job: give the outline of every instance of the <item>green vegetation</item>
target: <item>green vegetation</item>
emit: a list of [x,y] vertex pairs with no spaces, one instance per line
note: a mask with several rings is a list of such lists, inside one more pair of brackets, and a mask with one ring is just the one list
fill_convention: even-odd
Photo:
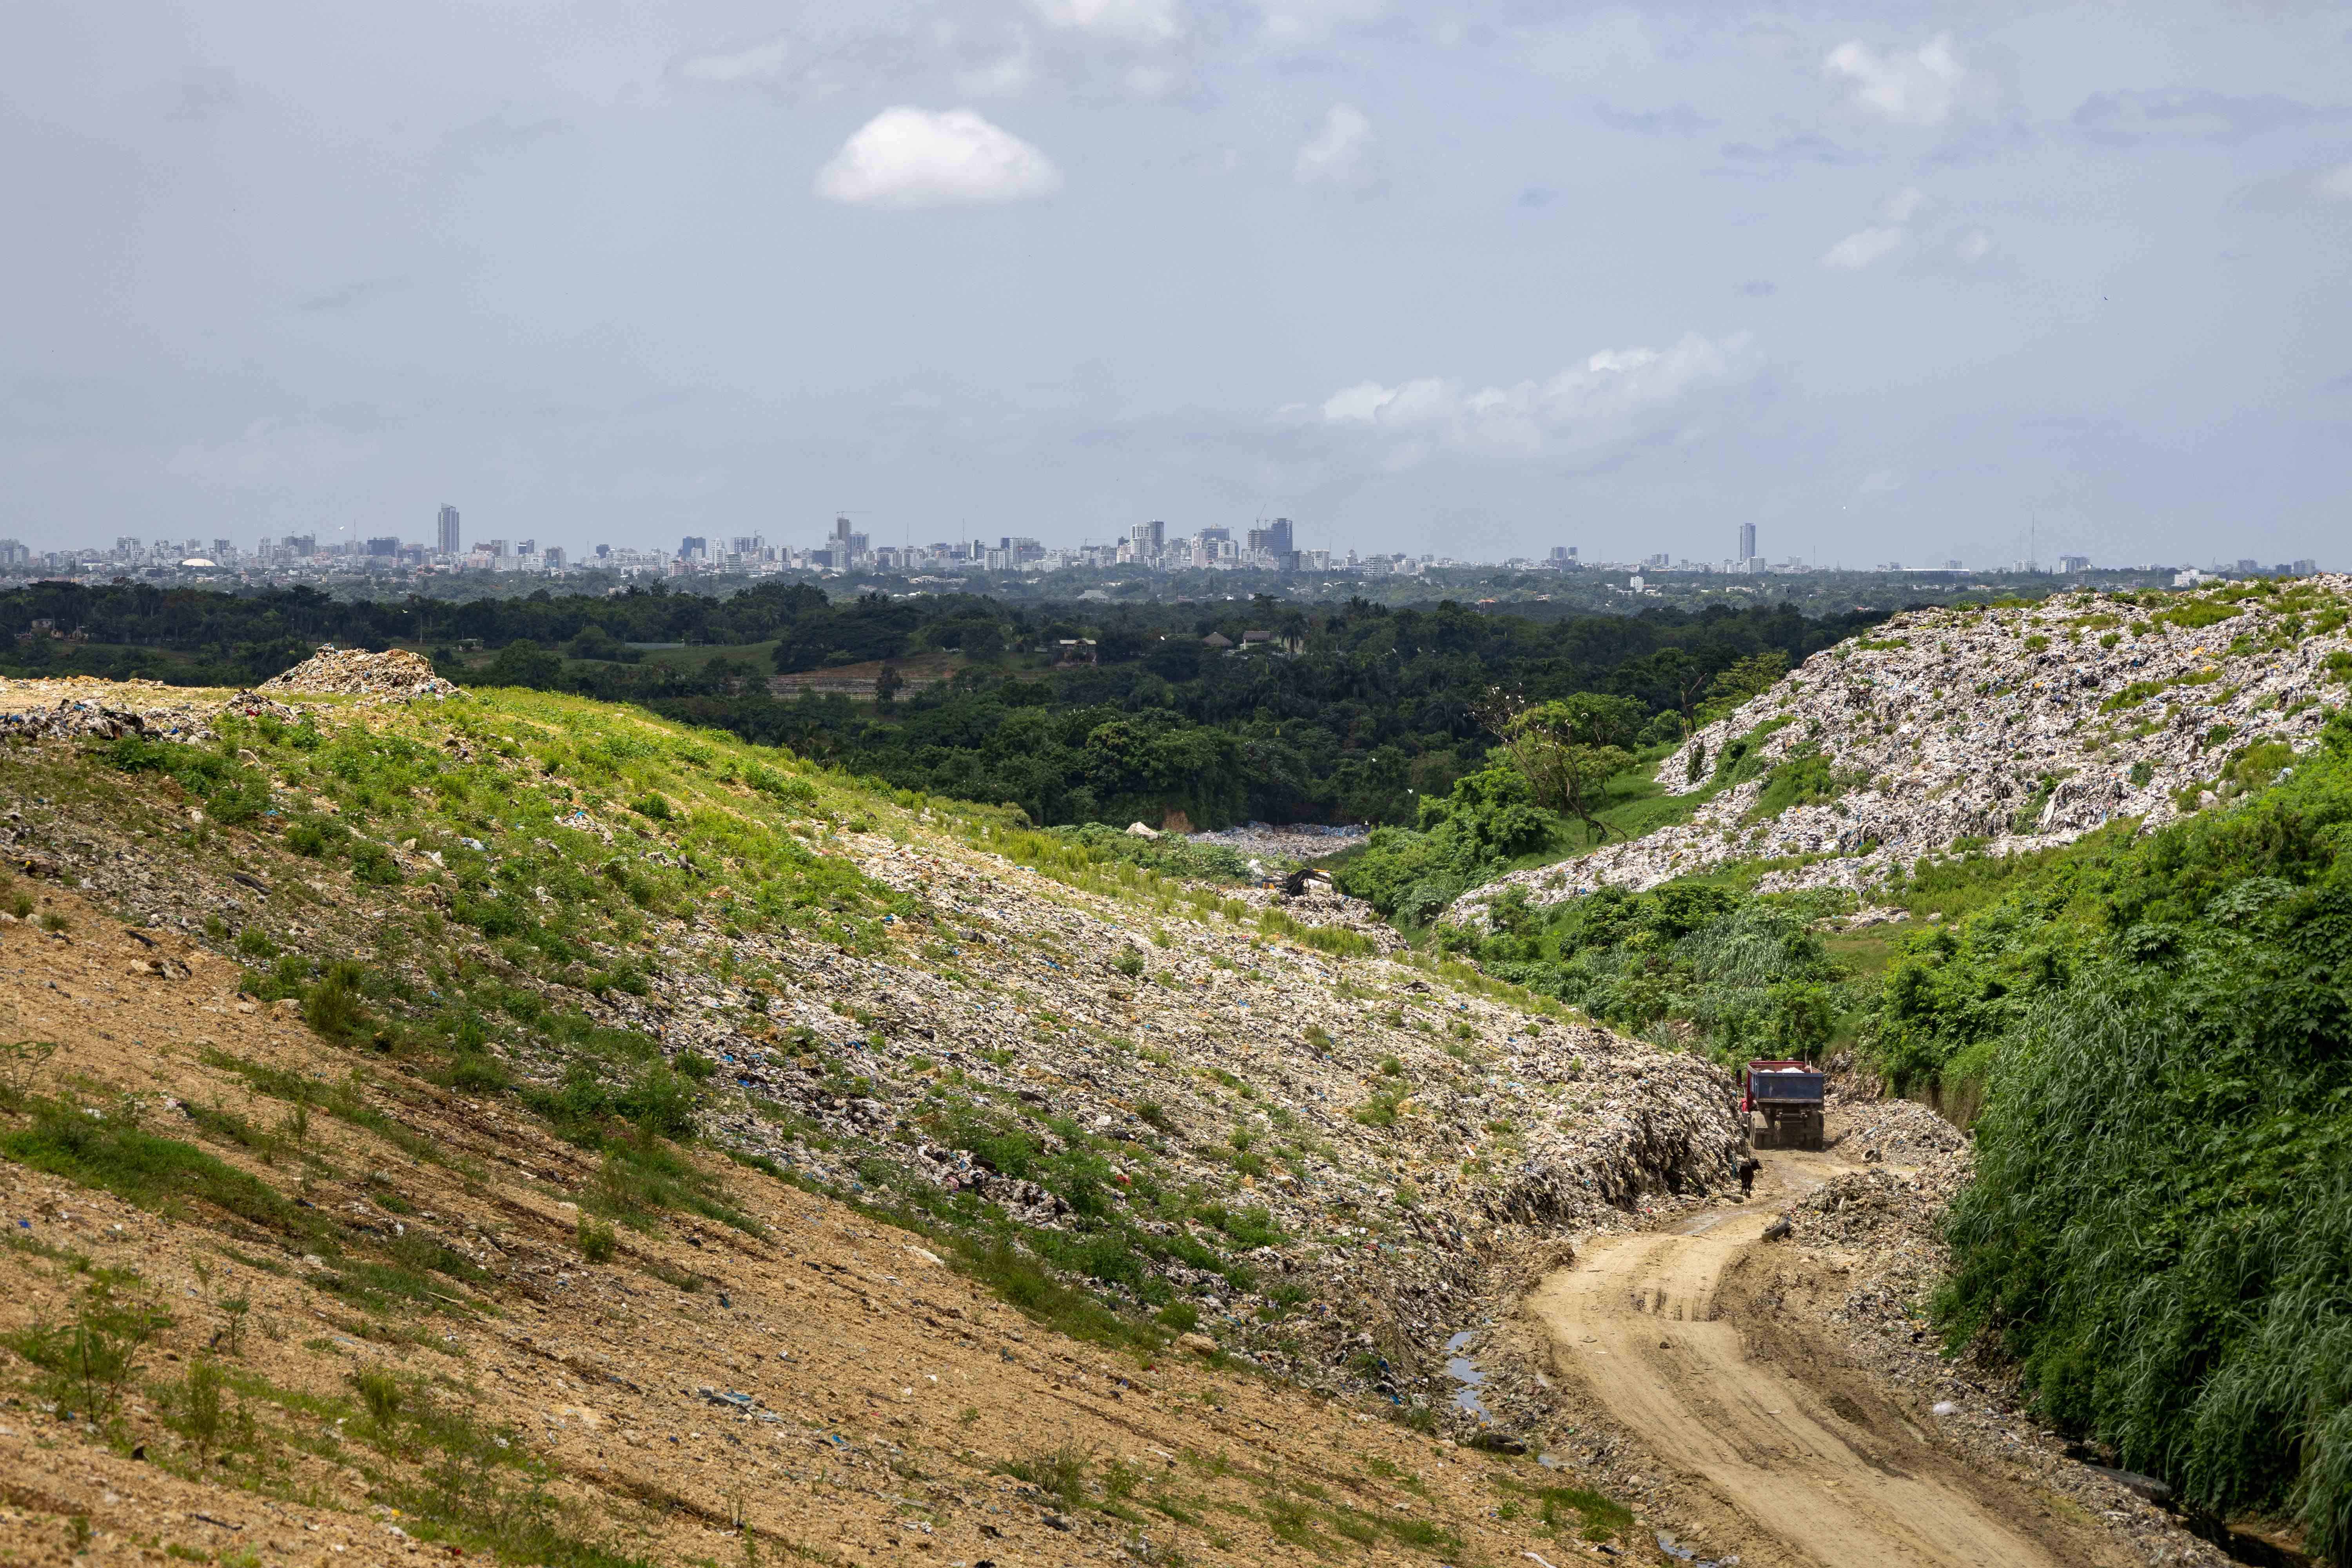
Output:
[[1364,849],[1346,863],[1336,875],[1342,888],[1404,925],[1426,924],[1465,889],[1491,879],[1517,858],[1554,846],[1562,833],[1559,817],[1537,805],[1528,778],[1513,766],[1492,766],[1457,780],[1445,797],[1424,797],[1420,804],[1417,830],[1388,827],[1374,829]]
[[1990,894],[1962,919],[1912,938],[1887,976],[1872,1048],[1897,1081],[1981,1085],[1975,1173],[1950,1218],[1955,1269],[1937,1310],[1952,1344],[1986,1333],[2017,1359],[2044,1414],[2063,1427],[2111,1444],[2123,1465],[2165,1477],[2193,1504],[2220,1512],[2286,1511],[2302,1521],[2314,1552],[2336,1561],[2352,1550],[2352,1323],[2341,1287],[2352,1260],[2352,722],[2336,720],[2324,751],[2265,793],[2135,841],[2126,824],[1980,882]]
[[64,1324],[38,1323],[6,1339],[8,1346],[45,1374],[44,1392],[59,1405],[60,1412],[79,1415],[102,1430],[119,1412],[125,1391],[138,1373],[145,1346],[173,1321],[151,1297],[123,1293],[134,1276],[108,1269],[89,1279],[76,1298],[73,1321]]
[[[830,598],[810,584],[762,584],[723,599],[657,587],[606,595],[339,603],[307,588],[252,595],[45,584],[0,595],[0,634],[30,630],[36,619],[87,632],[89,643],[0,636],[0,674],[100,674],[240,688],[296,663],[320,640],[429,649],[442,672],[466,685],[572,691],[776,745],[930,795],[1013,804],[1035,824],[1163,822],[1174,812],[1206,828],[1243,818],[1412,822],[1419,798],[1444,795],[1498,740],[1467,696],[1497,686],[1535,705],[1587,692],[1634,701],[1647,742],[1664,741],[1769,685],[1782,668],[1882,618],[1874,612],[1811,619],[1786,606],[1532,618],[1452,603],[1398,610],[1360,600],[1324,610],[1273,601],[1015,606],[976,595]],[[882,702],[771,693],[768,675],[920,658],[958,668],[955,679]],[[231,813],[251,805],[250,780],[233,773],[183,784]],[[1096,663],[1062,664],[1063,639],[1093,638]],[[331,850],[330,826],[305,824]]]
[[1489,932],[1446,925],[1437,932],[1444,950],[1470,956],[1490,975],[1583,1009],[1592,1017],[1630,1032],[1675,1031],[1665,1038],[1695,1041],[1725,1060],[1757,1055],[1815,1056],[1831,1043],[1843,1019],[1864,997],[1811,927],[1844,900],[1826,894],[1743,896],[1732,888],[1695,882],[1671,883],[1638,895],[1606,886],[1587,896],[1538,908],[1516,886],[1494,901]]

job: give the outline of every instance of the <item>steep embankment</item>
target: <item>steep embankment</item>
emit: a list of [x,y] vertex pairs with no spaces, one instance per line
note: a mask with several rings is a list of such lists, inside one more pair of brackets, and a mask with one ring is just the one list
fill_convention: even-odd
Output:
[[1758,889],[1866,888],[1927,856],[1979,847],[1998,854],[2062,844],[2112,820],[2133,816],[2151,827],[2263,784],[2294,755],[2308,750],[2352,674],[2352,579],[2336,574],[2287,584],[2231,584],[2184,594],[2063,595],[2032,606],[1916,610],[1818,655],[1732,714],[1703,728],[1657,768],[1656,780],[1671,793],[1704,797],[1691,820],[1549,867],[1516,872],[1456,901],[1454,917],[1475,916],[1508,888],[1522,887],[1538,906],[1610,885],[1636,889],[1744,862],[1766,863]]
[[[755,1172],[679,1152],[665,1170],[728,1215],[640,1209],[636,1224],[599,1224],[619,1171],[500,1098],[443,1087],[323,1042],[289,1005],[262,1008],[237,991],[238,967],[173,931],[131,930],[70,891],[42,889],[30,920],[0,925],[0,1001],[21,1028],[62,1048],[0,1121],[0,1210],[8,1220],[0,1363],[0,1550],[17,1562],[408,1563],[486,1549],[509,1561],[615,1565],[632,1562],[1034,1563],[1118,1551],[1142,1562],[1313,1563],[1339,1546],[1396,1561],[1562,1550],[1538,1520],[1505,1524],[1491,1512],[1548,1481],[1530,1464],[1473,1452],[1191,1353],[1129,1354],[1043,1330],[908,1233]],[[1615,1535],[1630,1521],[1597,1497],[1580,1493],[1562,1524]]]
[[[1321,1388],[1431,1430],[1461,1418],[1433,1392],[1437,1346],[1559,1225],[1607,1228],[1729,1189],[1741,1143],[1723,1076],[1697,1060],[1613,1037],[1461,969],[1390,961],[1347,924],[1160,879],[963,805],[884,794],[766,752],[589,702],[520,692],[439,698],[410,671],[343,662],[262,695],[11,682],[0,814],[24,914],[62,921],[0,928],[31,999],[20,1034],[66,1047],[12,1087],[1,1132],[22,1215],[8,1373],[35,1408],[73,1409],[53,1327],[97,1279],[119,1300],[166,1291],[173,1314],[111,1438],[189,1478],[212,1474],[189,1367],[236,1293],[279,1325],[268,1366],[226,1360],[236,1483],[271,1495],[290,1531],[374,1504],[421,1509],[425,1467],[450,1465],[476,1511],[426,1512],[430,1530],[519,1552],[531,1465],[546,1468],[559,1535],[625,1494],[625,1550],[676,1556],[696,1531],[748,1517],[761,1532],[919,1550],[957,1518],[965,1561],[1053,1511],[1089,1531],[1181,1531],[1187,1557],[1263,1561],[1339,1537],[1418,1552],[1478,1537],[1490,1478],[1414,1469],[1395,1427],[1350,1464],[1426,1501],[1349,1503],[1304,1458],[1363,1426],[1284,1387]],[[990,1296],[1018,1303],[1042,1343],[1035,1386],[1004,1383],[1022,1341]],[[84,1470],[43,1463],[58,1484],[19,1503],[55,1515],[89,1503]],[[1539,1510],[1556,1527],[1622,1519],[1561,1492]],[[774,1427],[792,1454],[762,1476],[736,1462]],[[1171,1342],[1274,1383],[1174,1369]],[[699,1384],[763,1401],[689,1418]],[[215,1514],[156,1476],[139,1504]],[[1185,1392],[1253,1409],[1264,1425],[1217,1424]],[[993,1497],[992,1465],[1061,1500]],[[937,1392],[989,1368],[995,1402]],[[1166,1419],[1139,1425],[1126,1377]],[[567,1371],[525,1372],[552,1339]],[[304,1317],[335,1331],[284,1349]],[[1393,1523],[1425,1506],[1431,1534]]]

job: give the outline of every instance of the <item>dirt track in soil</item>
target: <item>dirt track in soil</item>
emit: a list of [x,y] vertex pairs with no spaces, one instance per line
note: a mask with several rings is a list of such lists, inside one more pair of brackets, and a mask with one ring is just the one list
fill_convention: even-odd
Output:
[[1552,1363],[1626,1428],[1675,1479],[1685,1512],[1707,1522],[1718,1546],[1739,1552],[1744,1563],[1834,1568],[2031,1568],[2117,1563],[2129,1561],[2102,1531],[2020,1489],[1999,1485],[1930,1439],[1873,1387],[1764,1324],[1743,1321],[1735,1279],[1746,1265],[1772,1255],[1761,1234],[1781,1208],[1849,1167],[1829,1153],[1769,1152],[1751,1206],[1696,1215],[1664,1230],[1595,1240],[1572,1265],[1547,1278],[1527,1305],[1552,1338]]

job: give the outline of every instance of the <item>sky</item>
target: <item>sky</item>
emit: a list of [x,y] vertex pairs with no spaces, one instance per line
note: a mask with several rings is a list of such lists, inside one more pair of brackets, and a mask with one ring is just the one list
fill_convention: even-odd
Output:
[[1384,0],[674,0],[249,4],[16,0],[0,10],[0,278],[14,306],[0,337],[0,531],[40,549],[141,538],[430,537],[439,504],[460,507],[467,539],[671,548],[686,534],[814,544],[844,510],[879,544],[1028,534],[1055,545],[1290,516],[1302,546],[1495,559],[1572,544],[1588,559],[1727,558],[1744,521],[1769,560],[1987,565],[2078,552],[2103,563],[2317,560],[2352,563],[2352,16],[2339,4],[1851,5],[1410,5]]

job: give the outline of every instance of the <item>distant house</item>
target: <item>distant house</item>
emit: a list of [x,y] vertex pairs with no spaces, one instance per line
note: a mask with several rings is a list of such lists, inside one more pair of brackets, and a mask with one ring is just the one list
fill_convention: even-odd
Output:
[[1221,633],[1213,631],[1202,639],[1203,647],[1210,649],[1222,651],[1232,648],[1234,644]]
[[1097,663],[1097,644],[1094,638],[1064,638],[1057,641],[1058,663],[1065,665],[1092,665]]
[[1271,644],[1275,638],[1270,631],[1255,628],[1244,629],[1242,639],[1242,643],[1244,648]]

